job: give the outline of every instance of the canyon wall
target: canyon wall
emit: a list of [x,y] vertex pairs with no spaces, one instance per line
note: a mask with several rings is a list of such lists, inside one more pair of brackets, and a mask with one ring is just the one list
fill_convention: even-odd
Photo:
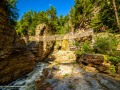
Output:
[[1,1],[0,4],[1,2],[0,9],[0,85],[4,85],[9,83],[14,80],[15,80],[20,77],[28,73],[33,70],[35,62],[35,59],[33,54],[26,48],[26,44],[25,44],[24,40],[22,40],[18,38],[17,37],[16,32],[13,27],[12,27],[8,24],[9,20],[7,16],[7,10],[6,12],[5,7],[3,7],[6,3],[5,1]]

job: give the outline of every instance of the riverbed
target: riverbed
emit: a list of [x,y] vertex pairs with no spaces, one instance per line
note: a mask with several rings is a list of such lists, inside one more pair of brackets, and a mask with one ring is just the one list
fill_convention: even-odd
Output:
[[35,90],[35,83],[34,83],[37,78],[39,78],[40,75],[41,77],[43,69],[47,67],[49,65],[47,63],[43,63],[39,62],[37,63],[36,63],[33,71],[21,77],[15,81],[14,81],[9,84],[5,86],[0,86],[0,90]]

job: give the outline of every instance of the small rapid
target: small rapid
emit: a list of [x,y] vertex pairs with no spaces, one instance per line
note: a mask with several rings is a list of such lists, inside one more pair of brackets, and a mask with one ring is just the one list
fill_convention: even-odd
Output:
[[36,63],[33,71],[21,77],[15,81],[14,81],[11,83],[5,86],[1,86],[0,89],[1,90],[35,90],[35,83],[34,83],[37,78],[39,78],[40,75],[41,77],[43,69],[47,67],[49,65],[47,63],[43,63],[39,62],[37,63]]

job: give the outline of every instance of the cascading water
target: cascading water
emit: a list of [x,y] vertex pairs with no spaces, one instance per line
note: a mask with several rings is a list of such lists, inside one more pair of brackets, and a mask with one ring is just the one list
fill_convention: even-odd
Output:
[[27,74],[24,76],[20,78],[15,81],[14,81],[6,86],[2,86],[1,85],[0,90],[35,90],[35,86],[34,82],[38,77],[39,79],[40,74],[41,76],[42,74],[43,69],[47,67],[49,65],[47,63],[43,63],[39,62],[40,63],[36,63],[34,70],[28,74]]

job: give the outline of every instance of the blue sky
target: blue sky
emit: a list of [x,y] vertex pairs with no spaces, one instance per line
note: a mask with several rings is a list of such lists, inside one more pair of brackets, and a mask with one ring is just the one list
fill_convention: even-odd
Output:
[[59,16],[62,15],[66,15],[70,10],[71,6],[75,5],[74,4],[74,0],[18,0],[17,4],[17,8],[21,11],[19,11],[20,17],[25,13],[23,12],[27,12],[27,11],[32,9],[33,10],[38,11],[36,12],[41,11],[43,10],[44,12],[45,10],[46,12],[47,8],[48,10],[51,5],[55,7],[57,11],[57,15]]

